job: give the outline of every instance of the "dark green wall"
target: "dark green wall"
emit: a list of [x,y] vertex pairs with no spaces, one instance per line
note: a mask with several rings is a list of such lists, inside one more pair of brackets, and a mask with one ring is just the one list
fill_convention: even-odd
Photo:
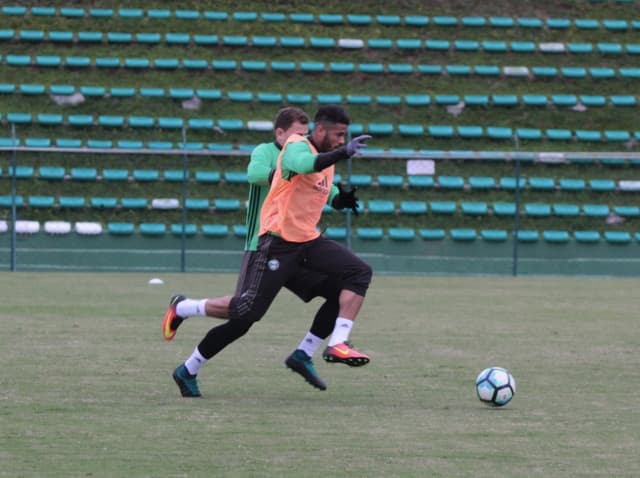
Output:
[[[122,237],[104,234],[96,236],[83,236],[72,233],[67,235],[53,236],[41,232],[33,235],[17,235],[16,270],[152,271],[179,271],[181,267],[181,241],[179,237],[168,235],[153,237],[136,234]],[[371,241],[353,239],[352,248],[370,263],[377,274],[489,274],[510,275],[513,271],[513,241],[489,242],[479,239],[469,242],[447,239],[436,241],[415,240],[406,242],[399,242],[385,238]],[[585,244],[573,241],[557,244],[540,240],[534,243],[519,243],[517,273],[524,274],[640,276],[640,246],[635,240],[627,244],[615,245],[604,242]],[[238,237],[210,238],[199,235],[186,239],[185,270],[189,272],[237,272],[242,256],[243,239]],[[0,269],[10,270],[10,233],[0,234]]]

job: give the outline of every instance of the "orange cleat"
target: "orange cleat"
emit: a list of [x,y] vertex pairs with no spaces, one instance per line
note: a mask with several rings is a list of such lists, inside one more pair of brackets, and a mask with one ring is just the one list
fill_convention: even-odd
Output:
[[176,307],[178,303],[186,299],[186,297],[182,295],[175,295],[171,298],[169,306],[165,313],[162,324],[162,330],[164,338],[168,341],[172,340],[175,336],[178,328],[184,319],[176,314]]
[[324,360],[328,362],[337,362],[344,363],[350,366],[354,367],[366,365],[371,360],[368,356],[358,351],[347,341],[333,346],[329,346],[324,350],[323,355]]

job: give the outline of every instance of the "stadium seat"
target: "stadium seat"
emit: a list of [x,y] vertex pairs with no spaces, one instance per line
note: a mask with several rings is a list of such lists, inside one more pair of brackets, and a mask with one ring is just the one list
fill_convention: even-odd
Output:
[[193,210],[208,211],[210,203],[208,199],[204,198],[187,198],[185,202],[185,208],[188,210]]
[[64,167],[52,166],[40,166],[38,169],[38,178],[45,180],[63,180],[65,176],[66,172]]
[[395,211],[395,205],[393,201],[387,200],[368,200],[368,211],[373,214],[393,214]]
[[579,243],[587,243],[591,244],[600,242],[601,237],[599,231],[581,230],[575,230],[573,234],[575,241]]
[[426,241],[432,241],[441,240],[445,238],[447,233],[442,229],[420,229],[419,234],[422,239]]
[[493,177],[481,176],[472,176],[468,179],[471,190],[480,190],[493,189],[497,186],[495,180]]
[[415,239],[416,235],[414,228],[400,227],[393,227],[388,229],[388,236],[390,240],[397,241],[411,241]]
[[549,204],[541,203],[525,203],[524,206],[524,210],[527,215],[535,217],[547,217],[551,215],[551,207]]
[[90,197],[90,204],[91,208],[96,209],[112,209],[116,208],[117,204],[117,199],[114,197]]
[[494,215],[499,216],[511,216],[515,215],[516,211],[516,207],[515,203],[507,202],[495,202],[492,204],[492,208]]
[[600,218],[609,216],[610,212],[609,206],[605,204],[583,204],[582,209],[585,216],[590,217],[600,217]]
[[456,203],[452,201],[432,201],[428,204],[433,214],[440,215],[451,215],[455,213],[457,209]]
[[467,228],[454,228],[449,231],[451,238],[455,241],[460,241],[469,242],[474,241],[477,237],[477,233],[475,229]]
[[467,201],[463,201],[461,204],[461,209],[463,214],[468,215],[479,216],[483,216],[488,214],[488,208],[486,202],[474,201],[473,202]]
[[383,229],[380,227],[358,227],[356,231],[356,237],[361,240],[381,240],[384,236]]
[[631,242],[631,236],[628,232],[622,231],[605,231],[604,234],[605,241],[610,244],[614,244],[616,245],[623,244],[627,244]]
[[102,173],[102,179],[105,181],[127,181],[129,177],[128,170],[124,169],[104,169]]
[[481,238],[485,241],[490,242],[505,242],[508,238],[508,234],[506,230],[498,229],[483,229],[480,233]]
[[147,236],[163,236],[166,232],[166,225],[162,223],[141,223],[139,226],[139,231],[142,235]]
[[552,207],[553,214],[557,216],[568,217],[575,217],[579,216],[580,212],[580,208],[578,205],[574,204],[558,203],[554,203]]
[[434,185],[434,180],[433,176],[427,175],[409,175],[407,179],[409,187],[414,188],[432,188]]
[[408,215],[422,215],[427,213],[427,205],[425,201],[401,201],[400,206],[400,213]]
[[529,243],[533,243],[538,241],[539,235],[538,231],[534,230],[519,230],[515,233],[518,242]]
[[71,172],[70,176],[72,180],[79,181],[96,181],[97,177],[97,170],[94,168],[75,167],[71,168]]
[[566,243],[570,240],[570,236],[568,231],[564,230],[543,230],[543,238],[545,242],[552,243]]
[[585,190],[585,181],[582,179],[564,178],[559,179],[559,186],[562,191],[568,191],[577,192]]
[[120,206],[124,209],[147,209],[149,203],[146,198],[133,198],[125,197],[120,200]]
[[222,224],[203,224],[201,227],[202,234],[206,237],[219,238],[228,236],[229,232],[229,226]]
[[402,176],[396,175],[381,175],[377,177],[377,182],[379,187],[388,188],[399,188],[403,186],[404,180]]
[[133,177],[134,181],[141,182],[151,182],[159,180],[160,175],[157,170],[139,169],[135,169],[133,172]]

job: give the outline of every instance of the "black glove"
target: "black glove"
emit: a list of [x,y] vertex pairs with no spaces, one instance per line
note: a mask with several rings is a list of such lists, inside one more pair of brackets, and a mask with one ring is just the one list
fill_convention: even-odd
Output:
[[358,198],[354,195],[357,190],[357,186],[348,191],[342,190],[342,186],[339,182],[337,185],[339,192],[334,198],[332,202],[332,207],[338,210],[350,208],[357,217],[358,214]]

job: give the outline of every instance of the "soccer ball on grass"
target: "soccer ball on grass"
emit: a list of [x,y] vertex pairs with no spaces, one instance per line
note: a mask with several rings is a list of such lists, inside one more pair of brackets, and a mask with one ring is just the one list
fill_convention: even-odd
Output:
[[476,390],[478,398],[484,403],[489,406],[500,407],[505,405],[510,402],[515,394],[516,388],[516,384],[515,380],[511,374],[507,369],[499,367],[490,367],[483,370],[478,376],[476,380]]

